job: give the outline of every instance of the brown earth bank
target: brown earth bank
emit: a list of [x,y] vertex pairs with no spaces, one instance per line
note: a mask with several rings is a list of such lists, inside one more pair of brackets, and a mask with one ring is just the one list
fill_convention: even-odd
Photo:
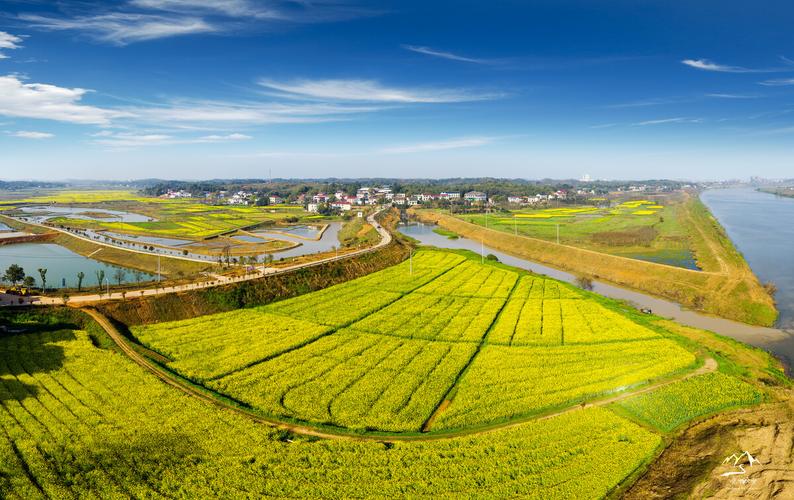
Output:
[[261,305],[314,291],[366,275],[394,265],[408,258],[411,247],[396,238],[392,243],[378,250],[349,258],[298,269],[294,271],[239,283],[169,294],[131,298],[121,301],[110,301],[97,304],[96,308],[104,315],[127,326],[186,319],[202,315]]
[[491,229],[467,222],[446,213],[433,210],[411,210],[411,214],[423,222],[436,224],[459,235],[477,241],[483,240],[487,245],[515,256],[545,264],[559,269],[609,282],[672,300],[692,309],[751,324],[770,326],[778,319],[774,301],[727,238],[717,222],[696,198],[690,198],[686,221],[698,261],[704,270],[698,271],[612,255]]
[[[659,498],[706,498],[733,499],[737,498],[774,499],[794,498],[794,402],[791,398],[794,394],[789,393],[786,401],[715,416],[690,427],[674,440],[639,480],[626,491],[622,498],[629,500],[641,500]],[[744,452],[749,453],[756,461],[750,466],[750,459]]]

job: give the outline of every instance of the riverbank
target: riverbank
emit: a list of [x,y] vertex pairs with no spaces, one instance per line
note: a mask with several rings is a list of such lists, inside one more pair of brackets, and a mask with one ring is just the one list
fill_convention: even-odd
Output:
[[438,225],[444,229],[474,241],[479,241],[513,256],[548,265],[552,267],[665,298],[693,309],[753,325],[772,326],[778,317],[774,302],[717,222],[699,200],[692,198],[687,204],[687,214],[682,220],[687,226],[701,271],[693,270],[607,254],[482,227],[437,210],[411,210],[418,220]]

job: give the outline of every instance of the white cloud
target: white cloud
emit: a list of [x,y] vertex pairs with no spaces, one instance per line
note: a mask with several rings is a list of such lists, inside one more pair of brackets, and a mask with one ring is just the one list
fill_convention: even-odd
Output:
[[730,73],[764,73],[784,71],[792,71],[792,68],[749,68],[738,66],[725,65],[716,63],[707,59],[686,59],[681,61],[681,63],[696,69],[708,71]]
[[789,86],[794,85],[794,78],[786,78],[782,79],[773,79],[759,82],[760,85],[769,86]]
[[707,97],[729,99],[753,99],[758,98],[761,96],[755,95],[740,94],[722,93],[710,93],[706,95]]
[[281,92],[283,97],[342,101],[356,101],[394,103],[446,103],[476,101],[494,99],[501,96],[497,94],[476,93],[463,89],[404,89],[383,86],[378,81],[353,79],[345,80],[332,79],[320,80],[297,80],[289,82],[282,82],[271,80],[263,79],[258,82],[264,87]]
[[139,121],[179,127],[206,126],[214,124],[237,124],[244,125],[306,123],[317,123],[343,120],[345,115],[375,111],[380,108],[360,106],[343,106],[318,103],[303,104],[226,102],[210,101],[181,101],[160,106],[124,108]]
[[232,133],[225,135],[209,135],[201,137],[198,140],[206,142],[219,142],[234,141],[249,140],[253,138],[248,135],[237,133]]
[[403,154],[427,152],[467,148],[484,146],[493,142],[497,139],[493,137],[470,137],[466,138],[460,138],[443,141],[431,142],[385,148],[378,152],[385,154]]
[[456,61],[480,64],[491,64],[492,61],[484,59],[471,58],[462,56],[449,52],[433,49],[429,47],[409,45],[402,45],[403,49],[430,56]]
[[170,16],[117,12],[99,15],[68,18],[58,18],[24,14],[18,16],[23,20],[30,23],[31,27],[48,30],[71,30],[85,32],[98,40],[120,45],[125,45],[136,42],[185,35],[215,32],[218,28],[201,18],[195,17]]
[[130,4],[140,8],[178,12],[195,12],[199,11],[231,17],[252,16],[259,19],[267,18],[274,19],[280,19],[285,16],[277,10],[261,4],[258,5],[246,0],[131,0]]
[[91,136],[99,138],[91,142],[97,145],[105,146],[113,148],[128,149],[149,146],[219,143],[230,142],[236,142],[253,139],[252,137],[244,134],[236,133],[232,133],[224,135],[209,135],[198,137],[178,137],[170,134],[154,133],[119,132],[104,131]]
[[651,125],[674,124],[678,124],[689,123],[693,124],[698,123],[702,123],[702,119],[696,118],[677,117],[675,118],[659,119],[653,120],[649,120],[640,122],[633,124],[636,126],[647,126]]
[[[21,48],[22,38],[0,30],[0,49],[11,50]],[[0,59],[5,59],[9,57],[2,52],[0,52]]]
[[54,134],[42,132],[32,131],[17,131],[9,134],[15,137],[29,139],[45,139],[54,137]]
[[0,116],[27,118],[44,119],[82,124],[107,125],[113,117],[127,116],[125,113],[82,104],[80,102],[88,90],[79,88],[65,88],[47,84],[33,83],[29,84],[23,83],[16,75],[0,76]]

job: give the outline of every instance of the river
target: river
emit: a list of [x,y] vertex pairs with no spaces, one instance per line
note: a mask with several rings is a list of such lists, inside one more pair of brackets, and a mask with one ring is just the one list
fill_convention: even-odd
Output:
[[720,222],[737,248],[742,253],[759,280],[774,283],[778,289],[775,298],[780,315],[777,327],[788,330],[794,330],[794,259],[791,252],[794,247],[794,198],[781,197],[751,189],[716,189],[706,191],[700,196],[703,202]]
[[[594,281],[593,291],[601,295],[630,302],[641,308],[651,309],[657,315],[673,319],[682,324],[712,331],[761,348],[772,353],[784,363],[790,374],[794,355],[794,333],[774,328],[757,327],[688,310],[673,302],[598,281]],[[570,283],[576,284],[576,277],[572,274],[531,261],[515,257],[482,244],[465,238],[451,239],[433,232],[434,226],[420,224],[400,225],[399,231],[417,240],[423,244],[440,248],[465,249],[478,253],[493,254],[503,263],[528,270]]]

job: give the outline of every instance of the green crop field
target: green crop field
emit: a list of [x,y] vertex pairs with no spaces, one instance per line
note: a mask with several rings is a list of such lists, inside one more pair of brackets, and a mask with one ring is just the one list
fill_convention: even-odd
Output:
[[154,220],[145,222],[124,222],[90,219],[73,216],[51,219],[53,223],[79,228],[102,229],[135,235],[145,235],[194,239],[202,239],[241,228],[264,223],[274,223],[288,219],[298,219],[309,215],[299,206],[283,205],[268,207],[217,205],[201,203],[191,199],[166,199],[142,196],[133,192],[121,190],[87,191],[56,191],[10,200],[14,203],[0,207],[0,211],[5,210],[11,213],[21,204],[53,204],[85,207],[88,212],[90,208],[109,209],[142,214]]
[[686,379],[661,388],[648,394],[642,394],[623,401],[617,404],[642,421],[647,422],[664,431],[670,431],[694,418],[721,410],[726,408],[751,405],[760,402],[762,395],[751,385],[731,376],[721,373],[710,373]]
[[29,317],[21,324],[31,331],[0,336],[0,498],[37,498],[299,497],[468,496],[472,494],[495,497],[520,496],[530,498],[600,498],[651,456],[661,441],[658,435],[605,409],[598,408],[480,435],[428,442],[390,443],[306,439],[257,424],[242,416],[223,411],[174,390],[117,353],[97,347],[83,328]]
[[461,215],[461,219],[492,229],[556,242],[558,227],[560,243],[612,254],[683,267],[696,268],[693,250],[682,222],[682,199],[674,195],[664,196],[663,202],[644,200],[614,201],[610,206],[577,206],[535,209],[528,208],[506,212]]
[[586,293],[559,282],[449,252],[421,250],[408,262],[325,290],[257,308],[175,322],[132,327],[132,334],[144,345],[173,359],[169,368],[267,416],[311,424],[339,427],[355,431],[417,432],[423,429],[445,400],[451,398],[431,429],[441,431],[480,426],[534,415],[636,387],[694,366],[697,358],[674,341],[589,298]]
[[[617,304],[568,285],[491,262],[481,263],[472,254],[422,249],[408,262],[323,290],[259,307],[177,321],[130,327],[132,337],[151,349],[149,360],[165,365],[171,383],[179,384],[177,372],[199,386],[216,404],[194,398],[163,382],[127,358],[96,323],[75,310],[59,309],[0,311],[0,457],[0,498],[159,497],[452,497],[601,498],[622,487],[657,456],[668,436],[683,424],[702,415],[760,402],[762,389],[734,377],[736,355],[758,357],[759,377],[769,377],[768,357],[695,329],[678,330],[659,320],[627,313]],[[690,376],[705,349],[716,349],[726,371]],[[281,421],[290,430],[281,430],[253,421],[257,415]],[[323,433],[324,438],[300,435],[308,428]]]

